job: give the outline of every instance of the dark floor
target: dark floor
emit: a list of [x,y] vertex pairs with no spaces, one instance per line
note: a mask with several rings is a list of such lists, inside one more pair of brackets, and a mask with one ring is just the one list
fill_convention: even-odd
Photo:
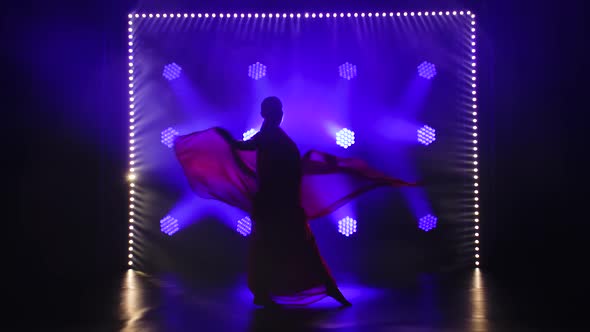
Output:
[[343,293],[354,303],[352,308],[339,308],[336,302],[328,298],[305,309],[270,311],[255,307],[243,279],[225,287],[201,287],[184,283],[173,275],[154,277],[130,270],[117,280],[118,285],[103,289],[87,288],[77,302],[63,304],[58,296],[44,302],[55,303],[55,307],[39,308],[52,315],[50,322],[34,315],[21,321],[20,330],[39,330],[26,327],[41,324],[43,331],[201,331],[493,331],[579,331],[584,317],[577,315],[584,310],[568,311],[567,307],[575,303],[552,302],[543,290],[525,287],[507,288],[479,270],[456,273],[419,275],[409,282],[397,282],[390,286],[363,284],[345,276],[338,276]]

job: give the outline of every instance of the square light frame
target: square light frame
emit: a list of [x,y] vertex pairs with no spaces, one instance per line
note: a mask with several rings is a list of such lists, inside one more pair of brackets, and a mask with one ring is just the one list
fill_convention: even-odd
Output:
[[128,24],[128,46],[129,126],[129,172],[127,176],[129,184],[129,218],[128,222],[129,230],[128,267],[134,269],[136,258],[133,254],[136,248],[134,240],[136,236],[135,223],[135,216],[137,209],[134,203],[137,195],[136,190],[136,184],[138,173],[136,168],[138,151],[135,144],[137,128],[137,123],[135,87],[136,83],[134,57],[134,46],[136,42],[136,36],[134,28],[140,20],[158,20],[162,22],[166,20],[177,19],[214,20],[245,18],[265,20],[266,19],[314,20],[323,19],[371,19],[375,20],[390,19],[433,19],[452,16],[465,20],[468,55],[466,61],[468,70],[465,76],[466,89],[471,92],[471,100],[468,104],[466,111],[469,115],[470,129],[466,141],[470,143],[471,158],[473,176],[473,220],[474,233],[473,238],[474,260],[475,266],[480,266],[480,230],[478,156],[478,122],[476,54],[476,15],[470,10],[432,11],[400,11],[324,12],[285,12],[281,13],[259,12],[229,12],[167,13],[131,13],[127,14]]

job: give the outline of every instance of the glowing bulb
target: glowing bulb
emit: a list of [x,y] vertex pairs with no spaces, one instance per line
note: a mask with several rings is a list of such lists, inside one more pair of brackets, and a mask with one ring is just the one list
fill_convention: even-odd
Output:
[[137,179],[137,178],[136,174],[132,173],[134,174],[129,174],[128,177],[128,179],[132,181]]

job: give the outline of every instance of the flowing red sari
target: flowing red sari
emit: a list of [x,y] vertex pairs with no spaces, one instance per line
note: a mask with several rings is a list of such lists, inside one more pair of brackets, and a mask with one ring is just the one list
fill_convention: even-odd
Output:
[[[248,285],[254,294],[265,288],[276,302],[295,305],[306,305],[321,299],[327,294],[326,286],[336,284],[321,256],[307,221],[327,215],[365,192],[378,187],[395,187],[416,185],[386,175],[370,167],[364,161],[354,158],[343,158],[313,150],[304,154],[302,160],[301,206],[268,209],[261,213],[261,209],[255,209],[257,188],[256,171],[256,151],[239,151],[225,130],[218,127],[178,137],[175,141],[174,150],[192,190],[201,197],[218,200],[240,209],[251,215],[254,224],[251,239]],[[265,224],[264,229],[256,225]],[[272,224],[281,225],[273,228]]]

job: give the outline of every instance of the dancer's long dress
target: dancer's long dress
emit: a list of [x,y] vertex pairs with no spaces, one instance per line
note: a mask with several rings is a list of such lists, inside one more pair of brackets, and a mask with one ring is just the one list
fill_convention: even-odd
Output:
[[253,139],[256,150],[243,150],[244,143],[233,140],[227,131],[220,128],[213,128],[178,137],[175,141],[174,150],[192,189],[198,196],[218,200],[243,210],[252,217],[253,227],[250,239],[248,286],[255,296],[270,295],[278,304],[305,305],[319,300],[326,296],[328,287],[337,285],[319,252],[308,221],[327,215],[366,191],[382,186],[410,186],[414,184],[389,177],[371,168],[362,160],[350,158],[341,158],[317,151],[309,151],[302,158],[296,145],[280,128],[263,128]]

